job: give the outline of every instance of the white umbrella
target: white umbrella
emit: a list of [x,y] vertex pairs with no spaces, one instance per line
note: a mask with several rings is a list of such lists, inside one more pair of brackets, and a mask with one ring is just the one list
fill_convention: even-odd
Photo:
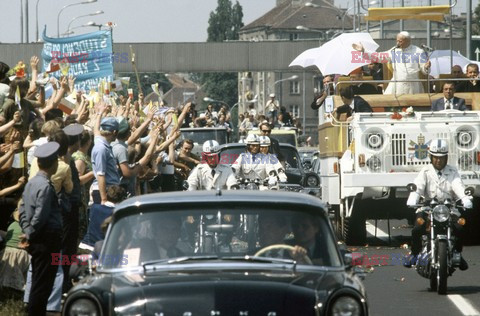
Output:
[[[434,50],[428,59],[431,61],[431,66],[430,75],[435,76],[442,74],[451,74],[450,50]],[[459,65],[464,69],[467,64],[471,63],[471,61],[459,53],[455,51],[452,52],[453,60],[453,65]]]
[[317,47],[315,48],[309,49],[305,51],[299,55],[290,63],[289,67],[296,66],[300,66],[304,68],[315,65],[316,58],[321,54],[321,47]]
[[379,46],[372,38],[369,33],[344,33],[339,36],[329,41],[318,48],[310,49],[304,52],[294,59],[290,65],[291,66],[298,66],[307,67],[313,65],[317,66],[323,75],[332,74],[348,74],[353,70],[357,68],[370,63],[370,60],[362,60],[361,54],[352,48],[352,44],[357,43],[361,43],[366,51],[374,52]]

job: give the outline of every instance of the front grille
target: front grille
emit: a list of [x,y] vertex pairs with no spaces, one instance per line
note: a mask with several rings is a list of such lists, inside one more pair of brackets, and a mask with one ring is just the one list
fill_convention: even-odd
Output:
[[396,134],[392,134],[391,147],[391,152],[392,166],[402,166],[406,165],[407,160],[406,151],[406,134],[394,133]]

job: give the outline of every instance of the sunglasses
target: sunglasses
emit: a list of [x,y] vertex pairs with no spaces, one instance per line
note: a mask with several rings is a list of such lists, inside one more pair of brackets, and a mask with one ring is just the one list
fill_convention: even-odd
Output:
[[265,133],[269,133],[272,131],[270,130],[262,130],[264,129],[260,130]]

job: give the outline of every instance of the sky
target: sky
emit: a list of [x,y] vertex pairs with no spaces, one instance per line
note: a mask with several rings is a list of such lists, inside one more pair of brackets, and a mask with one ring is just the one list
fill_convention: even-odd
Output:
[[[72,28],[86,24],[91,21],[101,24],[112,21],[118,25],[114,28],[114,42],[202,42],[206,41],[209,15],[217,7],[217,0],[99,0],[95,3],[72,6],[65,9],[60,16],[60,33],[65,33],[68,25],[73,18],[102,10],[106,13],[101,15],[81,17],[71,23]],[[81,2],[83,0],[22,0],[29,3],[29,41],[34,42],[36,30],[35,6],[38,2],[39,30],[41,35],[44,25],[47,25],[47,35],[53,37],[57,35],[57,16],[63,5]],[[0,0],[0,19],[2,23],[2,29],[0,33],[0,43],[20,43],[20,1],[6,0]],[[248,24],[263,15],[275,6],[277,0],[238,0],[243,7],[244,23]],[[336,5],[346,9],[353,6],[354,0],[335,0]],[[411,5],[427,5],[428,0],[403,0],[406,6]],[[457,14],[466,10],[466,0],[458,0],[457,8],[453,12]],[[75,29],[76,35],[97,29],[93,27],[80,27]],[[384,0],[385,6],[399,6],[402,0]],[[449,0],[432,0],[434,5],[447,4]],[[479,0],[472,0],[472,8],[476,7]],[[364,0],[364,4],[370,1]]]

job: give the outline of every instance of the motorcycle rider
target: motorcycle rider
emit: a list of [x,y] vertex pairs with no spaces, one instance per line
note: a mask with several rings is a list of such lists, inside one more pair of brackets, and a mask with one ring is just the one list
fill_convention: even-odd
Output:
[[[274,166],[274,170],[280,182],[287,182],[287,177],[283,166],[278,159],[275,154],[271,154],[269,153],[271,144],[271,139],[267,136],[259,136],[260,148],[260,153],[264,155],[268,156],[268,161]],[[271,170],[267,172],[270,175]]]
[[[413,207],[417,205],[421,196],[428,200],[435,198],[442,202],[448,199],[455,201],[454,197],[461,200],[464,207],[468,209],[473,207],[470,196],[465,195],[465,188],[457,169],[453,166],[447,165],[448,155],[448,145],[445,139],[435,139],[430,142],[429,152],[431,163],[422,169],[414,181],[417,188],[416,192],[411,192],[407,202],[407,206]],[[415,225],[412,231],[412,251],[410,256],[405,264],[407,268],[416,263],[418,254],[420,253],[422,245],[421,237],[427,233],[425,220],[422,213],[419,208],[416,213],[416,218]],[[461,253],[463,246],[463,242],[462,238],[463,232],[463,226],[457,223],[453,226],[452,233],[456,236],[455,251]],[[468,264],[461,256],[460,270],[464,270],[468,269]]]
[[234,172],[229,166],[228,164],[220,164],[219,154],[219,143],[214,140],[208,140],[203,144],[202,157],[202,162],[195,167],[191,172],[187,180],[189,186],[188,191],[201,190],[209,190],[218,188],[223,189],[231,189],[231,187],[237,184]]
[[[237,178],[243,179],[264,181],[270,176],[270,172],[273,172],[269,180],[269,185],[275,185],[277,181],[275,174],[275,163],[279,163],[275,155],[265,155],[260,152],[260,138],[255,134],[249,134],[246,139],[246,152],[240,154],[240,155],[233,164],[232,167],[234,170]],[[262,185],[260,189],[266,189]],[[273,163],[269,160],[274,160]]]

